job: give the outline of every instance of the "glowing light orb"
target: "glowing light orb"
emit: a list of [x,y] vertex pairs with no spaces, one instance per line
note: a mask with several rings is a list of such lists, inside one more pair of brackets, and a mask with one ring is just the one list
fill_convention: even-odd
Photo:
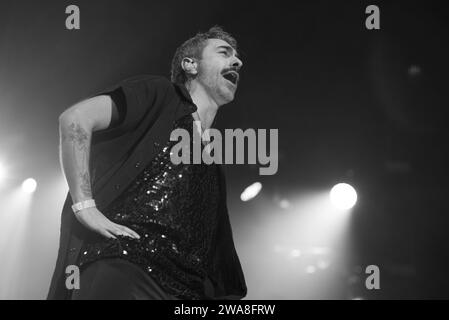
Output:
[[240,197],[241,200],[244,201],[248,201],[252,199],[258,195],[262,188],[262,184],[260,182],[256,182],[246,188],[242,193]]
[[22,183],[22,190],[26,193],[32,193],[36,190],[37,186],[37,183],[35,179],[31,178],[27,179]]
[[356,204],[357,200],[357,194],[355,190],[351,185],[344,183],[339,183],[332,188],[330,192],[330,199],[333,205],[337,208],[343,210],[347,210],[352,208]]

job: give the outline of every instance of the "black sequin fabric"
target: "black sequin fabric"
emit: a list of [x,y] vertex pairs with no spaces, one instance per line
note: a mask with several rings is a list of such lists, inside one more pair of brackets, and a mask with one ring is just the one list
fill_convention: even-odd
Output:
[[[174,165],[170,158],[171,147],[178,142],[170,141],[160,147],[160,151],[150,164],[142,171],[131,185],[103,212],[111,221],[131,228],[140,235],[140,240],[121,236],[116,239],[107,239],[95,234],[86,241],[81,251],[78,264],[82,268],[92,262],[102,258],[119,257],[135,263],[144,269],[168,293],[180,299],[206,299],[205,294],[204,282],[211,267],[211,256],[210,247],[216,231],[218,205],[220,195],[218,177],[218,167],[214,164],[184,164]],[[178,120],[173,127],[186,129],[192,138],[193,117],[189,115]]]

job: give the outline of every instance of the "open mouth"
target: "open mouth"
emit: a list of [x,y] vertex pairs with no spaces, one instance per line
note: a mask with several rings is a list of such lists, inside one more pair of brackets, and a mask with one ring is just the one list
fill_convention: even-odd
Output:
[[235,71],[227,71],[229,72],[226,72],[222,75],[226,80],[230,81],[233,85],[237,85],[237,84],[239,80],[239,74]]

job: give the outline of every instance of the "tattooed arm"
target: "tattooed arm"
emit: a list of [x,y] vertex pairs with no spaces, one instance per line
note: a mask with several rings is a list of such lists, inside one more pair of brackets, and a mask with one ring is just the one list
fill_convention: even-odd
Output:
[[[76,104],[60,115],[59,120],[60,142],[60,159],[62,168],[69,186],[70,194],[74,203],[86,200],[92,198],[91,181],[89,169],[89,161],[92,133],[96,131],[106,129],[113,118],[118,116],[117,109],[110,96],[104,95],[88,99]],[[95,208],[90,208],[79,211],[75,216],[84,226],[109,238],[114,238],[118,235],[128,236],[138,238],[138,234],[127,227],[116,224],[107,219],[102,213]]]
[[114,110],[112,100],[109,96],[98,96],[81,102],[73,106],[60,115],[59,119],[60,141],[60,159],[62,167],[68,183],[71,196],[74,203],[93,198],[92,197],[89,168],[89,160],[92,132],[99,130],[106,129],[110,124]]

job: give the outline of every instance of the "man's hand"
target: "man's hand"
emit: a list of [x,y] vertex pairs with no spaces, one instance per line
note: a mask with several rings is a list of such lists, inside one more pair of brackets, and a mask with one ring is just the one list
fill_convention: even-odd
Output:
[[94,208],[89,208],[78,211],[75,215],[78,221],[87,228],[102,235],[107,238],[112,238],[116,239],[116,236],[127,236],[136,239],[140,239],[140,237],[137,233],[130,229],[122,225],[114,223],[104,216],[97,208],[93,207]]

